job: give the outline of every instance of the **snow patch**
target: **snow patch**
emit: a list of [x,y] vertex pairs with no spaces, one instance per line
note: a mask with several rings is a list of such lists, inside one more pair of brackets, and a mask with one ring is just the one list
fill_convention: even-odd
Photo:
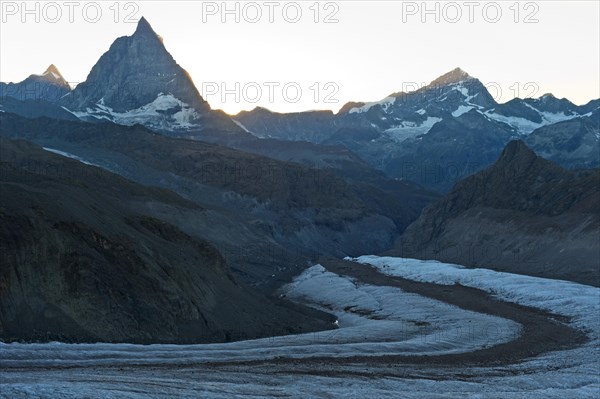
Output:
[[540,123],[529,120],[525,118],[519,117],[501,115],[496,113],[492,110],[485,113],[486,116],[493,120],[507,124],[521,134],[526,135],[541,127],[552,124],[580,117],[580,115],[576,113],[569,115],[562,113],[541,112],[530,105],[525,104],[540,114],[542,120]]
[[431,128],[438,122],[442,120],[442,118],[436,117],[429,117],[421,123],[414,122],[408,121],[404,121],[399,125],[389,128],[384,131],[391,139],[397,142],[401,142],[409,138],[411,138],[428,133]]
[[42,147],[44,150],[61,156],[76,160],[86,165],[100,167],[99,165],[89,162],[83,159],[76,155],[62,151],[59,150],[46,147]]
[[453,113],[452,111],[452,116],[457,117],[473,109],[475,107],[471,106],[460,105]]
[[[157,97],[154,101],[139,108],[124,112],[116,112],[112,108],[105,105],[103,98],[97,102],[95,108],[87,108],[85,112],[71,112],[81,119],[97,118],[110,120],[118,124],[132,126],[130,125],[140,124],[151,127],[158,128],[190,129],[198,126],[197,122],[201,117],[196,110],[187,104],[170,94],[159,93]],[[169,115],[165,114],[168,111],[174,111]]]
[[252,133],[251,131],[246,128],[243,124],[235,119],[232,118],[232,121],[238,126],[246,132],[248,133]]
[[356,107],[349,110],[349,114],[356,113],[362,113],[366,112],[372,108],[373,107],[378,105],[381,106],[384,111],[386,111],[390,106],[394,104],[396,97],[394,97],[390,96],[380,101],[374,102],[369,102],[364,105],[360,107]]

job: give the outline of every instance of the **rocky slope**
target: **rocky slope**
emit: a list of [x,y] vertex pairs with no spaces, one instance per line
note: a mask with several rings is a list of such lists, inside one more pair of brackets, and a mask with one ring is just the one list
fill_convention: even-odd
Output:
[[219,342],[246,337],[268,336],[328,327],[330,320],[319,313],[264,297],[235,282],[224,259],[217,249],[199,235],[190,235],[157,216],[156,209],[161,209],[164,216],[183,213],[197,219],[206,219],[207,210],[166,190],[141,186],[98,168],[48,152],[27,142],[1,139],[0,240],[2,251],[0,270],[0,339],[159,343],[164,342]]
[[527,137],[526,142],[539,155],[568,169],[589,168],[595,168],[600,167],[600,110],[596,109],[588,115],[546,126],[537,129]]
[[237,274],[252,284],[263,286],[277,285],[304,267],[310,258],[323,254],[343,256],[382,251],[390,247],[395,239],[419,214],[422,208],[438,197],[416,185],[391,181],[380,176],[371,184],[361,181],[344,179],[328,170],[311,168],[296,163],[284,162],[215,145],[191,140],[177,139],[154,133],[141,126],[126,127],[110,123],[98,124],[41,119],[27,119],[9,114],[0,114],[0,134],[13,138],[26,139],[115,172],[139,183],[170,189],[204,207],[211,209],[210,218],[200,219],[181,215],[173,222],[189,233],[198,232],[219,248]]
[[392,252],[401,256],[428,259],[546,277],[570,280],[598,286],[600,282],[600,255],[598,245],[600,238],[600,170],[568,171],[536,155],[522,141],[512,141],[504,150],[497,162],[489,168],[459,182],[444,199],[427,208],[416,222],[409,226]]

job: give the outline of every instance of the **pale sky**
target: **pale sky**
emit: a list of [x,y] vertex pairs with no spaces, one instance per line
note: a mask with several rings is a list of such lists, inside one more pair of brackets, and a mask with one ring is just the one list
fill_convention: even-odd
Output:
[[[394,92],[415,88],[456,67],[460,67],[490,86],[490,92],[503,102],[515,97],[538,96],[550,92],[580,105],[600,96],[600,1],[523,1],[514,6],[514,1],[475,1],[471,7],[466,1],[425,3],[430,14],[424,13],[423,1],[323,1],[314,6],[315,1],[226,2],[233,14],[223,14],[222,1],[147,1],[125,2],[80,2],[72,9],[62,1],[28,3],[29,14],[24,12],[21,1],[1,1],[0,50],[0,82],[20,81],[33,73],[41,73],[53,62],[72,85],[84,81],[91,68],[117,37],[133,34],[138,18],[145,16],[178,63],[189,72],[198,88],[213,108],[232,113],[260,106],[282,112],[322,109],[338,110],[346,101],[377,101]],[[239,100],[232,93],[221,99],[223,87],[234,93],[239,82]]]

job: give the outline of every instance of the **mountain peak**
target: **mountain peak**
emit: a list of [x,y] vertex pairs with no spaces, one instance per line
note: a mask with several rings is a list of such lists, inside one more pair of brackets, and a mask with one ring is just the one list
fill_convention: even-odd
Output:
[[38,81],[42,80],[56,86],[61,86],[70,91],[70,87],[68,83],[54,64],[51,64],[45,71],[42,75],[33,75],[30,77]]
[[51,73],[60,76],[62,76],[57,67],[53,64],[51,64],[46,70],[44,73],[44,75]]
[[508,164],[513,162],[516,160],[521,160],[525,159],[529,160],[534,159],[538,156],[521,140],[513,140],[507,144],[500,156],[498,160],[498,163]]
[[153,29],[147,20],[142,16],[138,22],[138,24],[135,33],[134,31],[134,36],[143,35],[152,35],[160,38],[159,36]]
[[532,150],[521,140],[513,140],[507,144],[496,163],[492,166],[491,170],[500,171],[503,175],[510,174],[520,174],[522,182],[537,176],[546,180],[550,177],[562,173],[562,168],[539,156]]
[[443,86],[447,85],[461,82],[467,80],[474,79],[469,74],[460,68],[457,67],[451,71],[439,77],[431,82],[429,86]]
[[80,118],[93,121],[102,118],[124,125],[141,124],[157,130],[185,130],[209,127],[238,132],[243,130],[223,113],[212,111],[209,105],[201,96],[188,73],[175,60],[167,50],[161,38],[152,28],[146,19],[142,17],[138,22],[135,32],[130,36],[118,37],[94,65],[85,82],[79,84],[71,93],[62,100],[61,104],[73,113],[77,112]]

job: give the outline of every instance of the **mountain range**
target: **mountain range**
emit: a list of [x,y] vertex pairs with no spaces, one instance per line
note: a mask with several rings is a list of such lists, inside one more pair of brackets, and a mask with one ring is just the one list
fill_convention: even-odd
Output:
[[[391,178],[412,181],[438,191],[446,192],[459,180],[492,164],[507,143],[514,139],[524,140],[533,149],[568,169],[596,167],[600,166],[599,98],[581,106],[547,93],[539,98],[514,99],[502,104],[496,102],[483,83],[458,67],[434,80],[430,84],[412,92],[395,92],[378,102],[352,102],[344,105],[336,115],[330,111],[316,111],[282,114],[259,108],[232,116],[212,108],[200,95],[189,75],[168,53],[160,36],[156,34],[146,19],[141,18],[132,36],[118,38],[96,63],[85,81],[71,91],[55,66],[51,66],[42,76],[33,75],[19,84],[2,84],[4,95],[0,97],[0,109],[29,117],[45,116],[63,119],[77,118],[88,122],[109,121],[125,125],[141,124],[163,134],[193,138],[217,143],[287,161],[297,161],[292,154],[300,151],[307,155],[300,162],[315,165],[322,157],[324,145],[330,154],[343,148]],[[40,79],[61,95],[51,98],[41,95],[36,98],[13,95]],[[580,130],[574,136],[560,139],[550,132],[559,124]],[[25,104],[8,100],[15,97],[19,100],[36,100],[37,104]],[[308,142],[319,145],[310,147],[295,142]],[[281,148],[288,146],[291,150],[283,154]],[[260,143],[256,138],[272,140]]]
[[[598,111],[600,100],[594,100],[583,106],[577,106],[566,99],[558,99],[549,93],[537,99],[515,99],[503,104],[498,104],[480,81],[458,68],[439,77],[423,88],[409,93],[394,93],[379,102],[371,103],[356,102],[345,104],[337,114],[329,112],[312,112],[289,114],[279,114],[260,108],[234,116],[247,130],[257,136],[289,140],[304,140],[321,144],[343,146],[354,152],[374,167],[395,178],[411,180],[440,191],[448,191],[456,181],[488,166],[496,159],[506,144],[513,139],[526,140],[536,151],[545,146],[546,154],[567,168],[596,167],[600,165],[600,131],[598,127]],[[569,122],[587,125],[568,145],[558,141],[549,146],[541,137],[556,124]]]

